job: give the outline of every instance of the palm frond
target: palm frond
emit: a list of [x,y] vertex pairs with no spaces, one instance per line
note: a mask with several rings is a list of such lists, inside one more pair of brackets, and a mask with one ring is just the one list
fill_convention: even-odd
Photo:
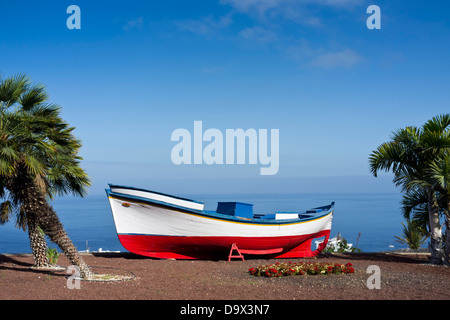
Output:
[[427,234],[426,229],[424,229],[413,220],[407,219],[406,224],[402,223],[403,227],[403,237],[395,236],[397,242],[405,244],[411,249],[415,250],[419,249],[422,244],[426,241],[428,237]]
[[403,153],[402,146],[399,144],[391,142],[387,142],[380,145],[377,149],[373,151],[369,157],[369,164],[370,172],[376,177],[379,171],[390,171],[397,172],[403,164]]
[[25,166],[32,177],[41,176],[45,175],[46,169],[44,163],[41,162],[39,158],[37,158],[33,155],[30,154],[22,158],[22,161]]
[[427,206],[428,202],[428,196],[426,192],[423,188],[416,188],[418,189],[413,189],[403,195],[401,205],[403,216],[407,219],[413,219],[418,220],[420,216],[426,216],[425,220],[427,220],[428,212]]
[[25,91],[24,90],[18,100],[18,103],[24,111],[29,111],[43,103],[49,98],[44,86],[41,84],[34,84],[33,86],[29,86]]
[[13,162],[19,158],[19,154],[18,154],[16,149],[11,147],[10,145],[4,145],[0,144],[0,159],[5,159],[11,162]]
[[449,203],[450,197],[450,155],[449,155],[432,163],[431,164],[428,172],[434,184],[435,189],[441,194],[443,205],[441,205],[441,208],[448,213],[450,210],[450,201]]
[[447,131],[450,127],[450,114],[446,114],[438,115],[429,120],[424,124],[422,128],[423,128],[424,132],[443,132]]
[[3,80],[0,84],[0,105],[2,109],[10,107],[14,104],[19,100],[21,95],[26,88],[30,81],[26,75],[22,74],[18,74],[18,75],[7,78]]
[[10,218],[10,216],[12,212],[12,206],[10,201],[5,201],[1,203],[0,208],[0,224],[4,224],[8,222]]
[[6,160],[5,159],[0,157],[0,176],[4,177],[8,177],[13,173],[14,169],[14,164],[11,164],[11,162]]

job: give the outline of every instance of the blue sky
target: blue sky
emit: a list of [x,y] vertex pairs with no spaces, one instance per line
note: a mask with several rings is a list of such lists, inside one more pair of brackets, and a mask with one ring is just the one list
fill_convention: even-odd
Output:
[[[108,182],[141,186],[170,193],[201,193],[348,192],[395,192],[388,174],[376,179],[368,173],[368,155],[381,143],[387,140],[393,130],[410,125],[419,125],[435,115],[449,112],[450,82],[450,4],[446,1],[415,1],[315,0],[103,1],[1,1],[0,6],[0,71],[3,76],[26,72],[34,81],[46,84],[52,101],[62,106],[63,117],[76,128],[75,134],[82,142],[83,165],[93,180],[92,193],[101,193]],[[169,139],[176,128],[186,128],[192,132],[194,120],[202,120],[204,129],[280,129],[280,169],[275,176],[260,176],[260,165],[173,165],[169,154],[176,143]],[[81,8],[81,30],[68,30],[66,8],[73,3]],[[381,30],[368,30],[366,8],[373,3],[381,8]]]

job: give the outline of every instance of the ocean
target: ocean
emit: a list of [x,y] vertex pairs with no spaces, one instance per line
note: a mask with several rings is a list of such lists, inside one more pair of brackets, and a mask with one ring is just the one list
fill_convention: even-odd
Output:
[[[395,236],[402,236],[402,224],[404,220],[400,209],[401,193],[378,194],[300,194],[252,195],[180,195],[191,199],[205,202],[205,210],[215,210],[219,201],[237,201],[249,203],[253,203],[255,213],[273,213],[277,211],[300,211],[314,207],[325,205],[335,201],[335,208],[331,232],[331,237],[335,237],[338,233],[363,252],[374,252],[400,249],[407,247],[395,241]],[[84,198],[78,198],[70,196],[56,199],[52,204],[70,237],[79,251],[126,251],[119,242],[116,233],[111,211],[106,195],[90,195]],[[15,220],[0,226],[0,253],[31,253],[27,233],[15,227]],[[55,244],[49,242],[49,246],[57,248]]]

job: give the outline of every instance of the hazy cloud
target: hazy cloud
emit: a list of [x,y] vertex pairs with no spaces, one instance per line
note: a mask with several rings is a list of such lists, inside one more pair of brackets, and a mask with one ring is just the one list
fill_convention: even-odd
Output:
[[[220,4],[232,6],[232,10],[222,17],[209,16],[197,19],[178,21],[177,24],[180,29],[202,35],[208,35],[217,34],[223,29],[233,24],[233,16],[241,13],[253,18],[251,26],[243,26],[236,36],[247,41],[262,44],[276,43],[275,50],[281,50],[289,57],[300,62],[304,66],[326,68],[344,67],[348,68],[360,64],[364,59],[355,51],[344,46],[336,48],[327,48],[327,45],[317,43],[313,40],[296,39],[294,29],[286,30],[286,26],[292,27],[292,22],[302,26],[315,27],[327,27],[327,21],[322,19],[318,14],[320,7],[331,7],[337,10],[350,8],[362,4],[363,0],[220,0]],[[218,70],[205,70],[201,71],[209,74]]]
[[295,20],[300,16],[305,19],[304,11],[307,11],[306,7],[319,6],[324,6],[340,8],[350,8],[363,3],[363,0],[221,0],[220,3],[226,5],[230,5],[237,11],[249,14],[256,14],[263,18],[268,11],[272,11],[276,15],[281,15],[289,19]]
[[351,67],[363,61],[362,57],[352,50],[348,49],[344,49],[346,50],[335,52],[330,52],[322,54],[312,61],[311,64],[313,66],[325,68],[342,67]]
[[298,43],[287,48],[286,51],[287,56],[292,59],[300,62],[302,66],[308,66],[324,68],[346,67],[344,68],[352,67],[363,62],[364,61],[363,57],[354,51],[348,48],[344,48],[337,50],[324,48],[302,38]]
[[269,30],[262,28],[258,26],[254,26],[256,27],[251,27],[243,29],[239,34],[239,36],[245,39],[253,40],[259,42],[270,42],[276,40],[277,38],[275,33]]
[[124,30],[127,31],[134,29],[138,29],[141,30],[143,26],[143,21],[144,23],[143,17],[140,17],[134,20],[131,20],[127,21],[127,22],[123,27]]
[[212,16],[204,17],[199,20],[195,20],[195,19],[179,21],[176,23],[180,29],[203,35],[211,34],[216,32],[223,28],[227,27],[233,22],[230,15],[226,15],[218,19],[214,19]]
[[363,2],[364,4],[364,0],[307,0],[303,2],[315,3],[323,5],[339,7],[350,7],[362,4]]
[[220,3],[224,4],[228,4],[232,6],[239,11],[244,12],[248,12],[252,10],[255,11],[255,10],[261,13],[267,10],[267,9],[274,8],[280,5],[282,3],[287,1],[285,0],[221,0]]

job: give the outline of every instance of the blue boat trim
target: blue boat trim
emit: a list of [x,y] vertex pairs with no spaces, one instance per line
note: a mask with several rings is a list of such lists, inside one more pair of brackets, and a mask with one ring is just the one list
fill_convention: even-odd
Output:
[[232,216],[226,214],[222,214],[212,211],[200,210],[192,209],[168,203],[141,197],[124,194],[113,192],[109,189],[106,189],[107,196],[121,200],[149,204],[171,209],[175,209],[178,211],[196,215],[208,218],[213,218],[226,221],[262,225],[260,224],[269,225],[278,225],[298,223],[314,220],[327,216],[333,211],[335,202],[333,202],[329,205],[310,209],[311,210],[322,209],[319,214],[315,215],[299,213],[299,219],[262,219],[258,218],[248,219],[244,219]]

